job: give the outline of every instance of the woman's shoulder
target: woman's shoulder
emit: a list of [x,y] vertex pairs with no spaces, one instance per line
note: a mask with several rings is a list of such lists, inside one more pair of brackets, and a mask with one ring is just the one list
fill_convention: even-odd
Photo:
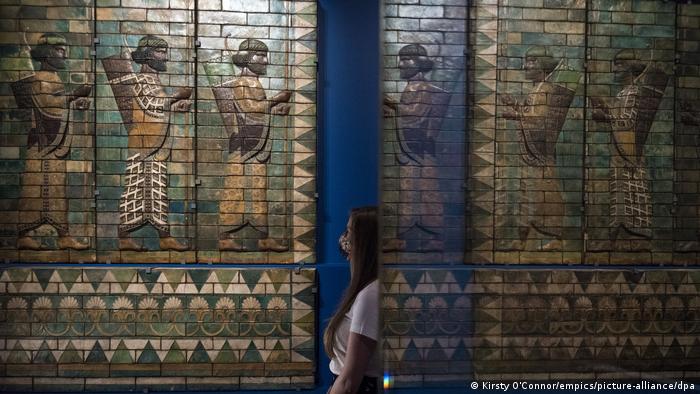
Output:
[[371,282],[358,292],[356,299],[371,300],[377,301],[379,294],[379,283],[377,279]]

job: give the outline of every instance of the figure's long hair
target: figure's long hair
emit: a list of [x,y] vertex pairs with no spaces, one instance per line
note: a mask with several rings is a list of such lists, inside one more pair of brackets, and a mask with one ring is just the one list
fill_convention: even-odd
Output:
[[352,209],[350,216],[350,253],[349,257],[351,268],[351,278],[350,283],[335,313],[331,319],[324,333],[324,343],[325,351],[329,358],[335,358],[335,352],[333,346],[336,332],[359,292],[378,277],[378,209],[371,206]]

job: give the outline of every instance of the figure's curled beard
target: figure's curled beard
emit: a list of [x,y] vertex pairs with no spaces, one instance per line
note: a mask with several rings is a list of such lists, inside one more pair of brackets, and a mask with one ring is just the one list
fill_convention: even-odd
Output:
[[400,69],[400,77],[403,79],[407,79],[411,78],[416,75],[419,71],[418,69],[414,68],[404,68]]
[[249,62],[248,67],[251,71],[257,75],[265,75],[266,73],[266,68],[267,66],[263,64],[254,63],[250,63]]
[[58,57],[49,57],[47,58],[46,59],[46,63],[55,69],[62,70],[66,68],[66,62],[64,58]]
[[150,67],[155,70],[160,72],[164,72],[167,71],[167,65],[166,61],[162,60],[149,59],[148,62],[149,67]]

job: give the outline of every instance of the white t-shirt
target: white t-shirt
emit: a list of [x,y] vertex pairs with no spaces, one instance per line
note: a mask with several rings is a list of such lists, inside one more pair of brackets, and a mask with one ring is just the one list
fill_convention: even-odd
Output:
[[[378,341],[379,335],[379,284],[377,279],[368,285],[358,293],[352,305],[337,329],[334,342],[334,349],[336,357],[332,359],[329,365],[331,372],[339,376],[344,366],[344,364],[350,331]],[[371,357],[364,375],[371,377],[380,377],[382,374],[382,367],[380,362],[379,345],[378,343]]]

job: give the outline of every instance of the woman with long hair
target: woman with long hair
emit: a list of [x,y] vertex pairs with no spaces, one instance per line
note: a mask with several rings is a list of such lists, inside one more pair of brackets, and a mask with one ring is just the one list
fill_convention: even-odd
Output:
[[379,299],[378,268],[378,216],[376,207],[361,207],[351,211],[345,231],[339,241],[341,250],[349,261],[351,269],[351,280],[338,308],[328,325],[324,334],[324,342],[325,350],[330,359],[330,370],[336,377],[332,386],[329,390],[329,394],[378,393],[378,379],[381,375],[382,371],[379,353],[376,349],[379,335]]

